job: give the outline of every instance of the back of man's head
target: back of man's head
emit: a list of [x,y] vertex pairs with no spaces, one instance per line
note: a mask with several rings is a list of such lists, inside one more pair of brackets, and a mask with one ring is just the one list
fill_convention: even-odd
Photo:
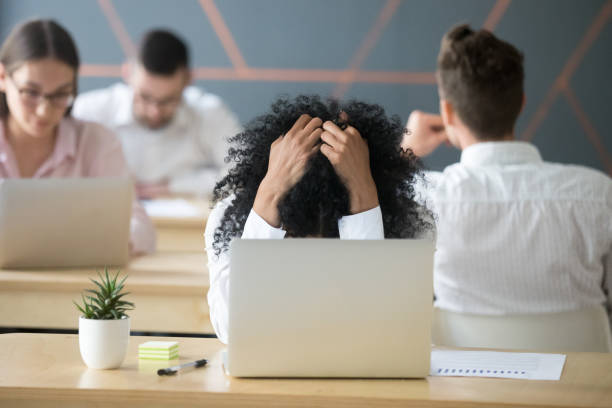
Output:
[[487,30],[474,31],[467,25],[454,26],[443,38],[439,55],[437,75],[441,98],[450,102],[462,121],[474,134],[479,140],[498,140],[506,137],[512,133],[523,104],[523,86],[524,74],[522,53],[510,44],[497,38]]
[[161,30],[153,30],[146,33],[141,42],[138,57],[139,62],[149,73],[166,76],[174,74],[177,70],[183,68],[187,69],[189,65],[189,60],[187,48],[184,42],[174,34],[168,31],[159,29]]

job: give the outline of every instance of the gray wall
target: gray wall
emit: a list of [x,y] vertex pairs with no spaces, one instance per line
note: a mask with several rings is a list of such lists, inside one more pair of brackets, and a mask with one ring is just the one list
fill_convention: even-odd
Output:
[[[518,123],[517,136],[534,141],[546,160],[589,165],[612,175],[612,136],[607,125],[611,113],[612,87],[608,78],[612,70],[612,0],[228,0],[0,0],[0,39],[4,39],[12,27],[21,20],[34,17],[52,17],[68,28],[77,42],[85,68],[80,79],[81,91],[108,85],[118,80],[118,68],[142,33],[152,27],[168,27],[180,33],[190,44],[198,85],[222,96],[244,123],[264,110],[278,94],[314,93],[362,99],[381,104],[391,113],[399,115],[405,122],[411,109],[437,111],[438,101],[432,75],[441,36],[454,23],[467,22],[478,28],[484,25],[525,52],[527,103]],[[457,160],[460,155],[453,148],[443,148],[426,161],[431,168],[438,169]],[[355,80],[341,85],[342,76]],[[226,26],[229,36],[222,34],[220,26]]]

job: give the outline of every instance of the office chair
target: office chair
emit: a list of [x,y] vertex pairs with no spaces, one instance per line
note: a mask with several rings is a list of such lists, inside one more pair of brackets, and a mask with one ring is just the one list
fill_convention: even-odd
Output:
[[479,315],[455,312],[434,308],[432,331],[432,342],[437,345],[444,346],[527,350],[545,352],[612,352],[612,338],[609,319],[603,306],[579,310],[554,313],[521,314],[509,315]]

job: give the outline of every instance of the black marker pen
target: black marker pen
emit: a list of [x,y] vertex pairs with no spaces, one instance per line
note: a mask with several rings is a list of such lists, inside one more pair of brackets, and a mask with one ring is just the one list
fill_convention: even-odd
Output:
[[158,369],[157,374],[161,376],[166,375],[172,375],[184,368],[192,366],[195,368],[201,367],[206,365],[207,363],[207,359],[200,359],[202,360],[197,360],[195,361],[182,364],[163,369]]

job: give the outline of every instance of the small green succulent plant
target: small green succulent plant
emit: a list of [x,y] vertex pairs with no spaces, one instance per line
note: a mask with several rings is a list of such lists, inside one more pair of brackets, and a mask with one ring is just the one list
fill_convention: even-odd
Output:
[[73,301],[73,302],[85,319],[105,320],[120,319],[128,317],[125,312],[134,309],[134,303],[121,299],[130,292],[122,292],[124,287],[124,283],[127,277],[126,276],[118,282],[119,270],[113,278],[109,277],[108,268],[105,268],[104,275],[98,272],[99,280],[89,279],[96,285],[97,289],[86,289],[85,291],[92,295],[82,295],[83,306]]

